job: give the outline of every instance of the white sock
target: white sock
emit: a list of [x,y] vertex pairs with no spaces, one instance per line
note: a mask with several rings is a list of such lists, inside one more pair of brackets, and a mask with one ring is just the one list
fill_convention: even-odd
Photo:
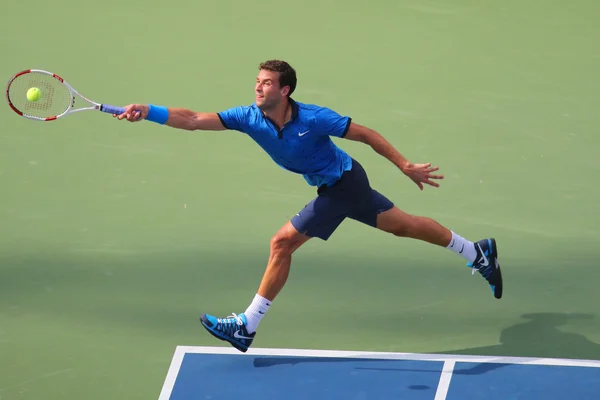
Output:
[[253,333],[257,328],[259,323],[264,316],[268,310],[272,302],[269,300],[257,294],[256,294],[252,302],[248,307],[244,313],[247,320],[247,324],[246,328],[248,331],[248,333]]
[[452,238],[447,248],[451,250],[457,254],[463,257],[470,262],[474,262],[477,256],[477,254],[474,243],[465,239],[453,232],[452,233]]

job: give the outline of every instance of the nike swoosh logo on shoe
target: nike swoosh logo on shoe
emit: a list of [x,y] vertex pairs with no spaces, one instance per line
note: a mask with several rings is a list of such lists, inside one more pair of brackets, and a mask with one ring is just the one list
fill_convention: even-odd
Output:
[[483,259],[483,261],[479,261],[481,262],[477,263],[484,267],[488,266],[489,265],[489,261],[485,254],[484,253],[480,245],[478,243],[477,245],[481,253],[481,255]]
[[239,330],[238,330],[234,332],[234,338],[242,339],[246,339],[249,340],[253,339],[252,337],[248,337],[241,335]]

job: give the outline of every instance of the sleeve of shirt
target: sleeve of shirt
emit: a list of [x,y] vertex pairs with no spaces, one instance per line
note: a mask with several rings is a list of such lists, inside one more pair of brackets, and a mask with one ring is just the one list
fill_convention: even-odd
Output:
[[247,128],[249,124],[249,114],[247,106],[238,106],[217,113],[224,127],[229,130],[233,130],[242,132],[246,132]]
[[343,138],[347,133],[351,123],[351,118],[348,116],[343,116],[328,108],[322,107],[316,114],[316,118],[317,126],[321,134]]

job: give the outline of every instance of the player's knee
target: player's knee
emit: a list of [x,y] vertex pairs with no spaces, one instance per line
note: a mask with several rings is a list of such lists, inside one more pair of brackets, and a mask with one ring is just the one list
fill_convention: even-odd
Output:
[[406,226],[398,226],[389,231],[389,232],[398,237],[405,237],[407,236],[409,231],[408,230]]
[[389,232],[398,237],[407,237],[411,236],[411,232],[418,228],[419,217],[408,215],[397,223],[390,227]]
[[294,249],[294,243],[293,239],[286,235],[282,233],[277,233],[271,238],[270,245],[271,253],[275,255],[282,256],[286,256],[291,255]]

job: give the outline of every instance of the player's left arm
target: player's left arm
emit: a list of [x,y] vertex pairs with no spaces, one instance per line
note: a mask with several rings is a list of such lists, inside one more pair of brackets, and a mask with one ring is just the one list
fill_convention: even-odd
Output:
[[343,116],[329,108],[325,107],[321,107],[318,111],[316,117],[317,122],[322,133],[330,136],[337,137],[360,142],[370,145],[375,151],[386,158],[404,172],[410,164],[408,160],[404,157],[381,135],[377,132],[371,129],[353,122],[349,116]]
[[387,159],[404,172],[411,163],[388,141],[379,133],[372,129],[354,122],[350,122],[350,125],[344,138],[350,140],[360,142],[368,145],[373,148],[373,150]]
[[320,132],[327,135],[344,138],[349,140],[361,142],[368,145],[375,151],[387,159],[395,165],[407,176],[423,191],[423,184],[427,184],[439,188],[439,184],[431,180],[433,179],[443,179],[443,175],[437,175],[431,174],[439,169],[438,167],[432,167],[430,163],[424,164],[414,164],[410,162],[380,134],[376,131],[365,126],[360,125],[352,121],[350,117],[341,115],[329,108],[321,107],[316,114],[316,119]]
[[432,167],[430,163],[424,164],[414,164],[407,160],[388,140],[375,130],[351,121],[346,133],[343,137],[346,139],[363,143],[368,145],[376,152],[387,159],[395,165],[407,176],[423,191],[423,183],[439,188],[439,184],[431,180],[434,179],[443,179],[443,175],[431,174],[439,169],[438,167]]

